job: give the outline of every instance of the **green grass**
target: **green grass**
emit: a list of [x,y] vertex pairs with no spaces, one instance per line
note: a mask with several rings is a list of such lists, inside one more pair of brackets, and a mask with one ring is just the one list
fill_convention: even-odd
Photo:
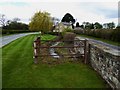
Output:
[[100,38],[93,37],[91,36],[84,35],[80,35],[78,36],[89,38],[97,40],[102,41],[106,43],[111,44],[116,46],[120,46],[120,42],[115,42],[108,40]]
[[47,35],[41,36],[42,41],[43,40],[53,40],[56,36],[45,34]]
[[2,49],[0,47],[0,89],[2,89]]
[[[38,35],[29,35],[18,39],[7,45],[2,48],[2,73],[2,84],[3,88],[69,88],[67,87],[76,88],[105,88],[106,86],[105,82],[104,82],[98,74],[88,66],[84,64],[80,63],[79,64],[73,63],[65,63],[54,66],[49,67],[47,64],[39,64],[35,65],[33,62],[33,46],[32,48],[33,42]],[[51,37],[51,39],[55,37],[50,35],[46,35],[42,38],[46,39],[50,37]]]

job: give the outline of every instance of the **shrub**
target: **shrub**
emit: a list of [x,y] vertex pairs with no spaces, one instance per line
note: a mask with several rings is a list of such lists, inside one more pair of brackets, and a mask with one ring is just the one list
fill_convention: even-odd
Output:
[[64,28],[64,29],[61,33],[63,37],[66,33],[67,32],[72,32],[74,31],[70,28]]
[[120,37],[120,31],[117,27],[117,29],[103,29],[89,30],[85,30],[84,34],[87,35],[99,38],[107,39],[108,40],[120,42],[119,35]]
[[67,32],[72,32],[72,29],[70,28],[65,28],[64,31]]
[[67,41],[67,43],[72,43],[76,35],[77,34],[75,34],[71,32],[66,32],[66,33],[63,37],[63,41]]
[[120,38],[119,40],[120,34],[120,29],[116,28],[118,29],[113,30],[112,32],[111,39],[114,41],[120,42]]
[[2,30],[2,34],[9,34],[22,33],[32,32],[34,31],[24,30]]
[[74,33],[79,34],[84,34],[85,30],[79,27],[78,27],[74,29]]

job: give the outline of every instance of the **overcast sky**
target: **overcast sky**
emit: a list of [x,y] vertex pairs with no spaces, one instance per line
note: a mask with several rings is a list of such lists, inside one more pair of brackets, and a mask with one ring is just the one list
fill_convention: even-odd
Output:
[[45,0],[44,1],[42,0],[40,1],[36,0],[36,2],[33,0],[28,0],[30,1],[24,0],[17,0],[19,1],[13,0],[1,0],[0,3],[0,14],[5,14],[7,18],[7,19],[11,19],[17,17],[21,19],[21,21],[25,23],[29,23],[30,22],[30,18],[34,15],[34,13],[40,10],[42,11],[46,11],[50,13],[52,17],[56,17],[60,19],[67,13],[68,13],[72,14],[75,19],[82,24],[82,22],[87,21],[92,23],[96,22],[100,22],[101,24],[109,22],[115,22],[116,26],[118,23],[118,1],[116,0],[102,0],[99,2],[96,1],[98,0],[70,0],[68,3],[68,0],[67,1],[57,0],[58,1],[53,0],[49,1]]

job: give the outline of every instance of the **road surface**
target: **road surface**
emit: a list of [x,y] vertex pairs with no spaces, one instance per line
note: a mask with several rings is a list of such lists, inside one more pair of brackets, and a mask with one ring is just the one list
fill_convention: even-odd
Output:
[[34,32],[36,33],[29,33],[17,34],[6,36],[0,37],[0,43],[1,41],[0,48],[4,46],[17,39],[24,36],[32,34],[38,34],[38,32]]
[[92,39],[81,37],[78,38],[82,39],[86,39],[90,42],[95,42],[93,43],[101,44],[105,46],[109,47],[113,49],[120,50],[120,47],[118,46],[112,45],[101,41]]

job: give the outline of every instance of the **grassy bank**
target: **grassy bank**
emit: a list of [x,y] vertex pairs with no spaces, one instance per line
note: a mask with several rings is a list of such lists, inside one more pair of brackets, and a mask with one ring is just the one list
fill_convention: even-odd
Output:
[[[81,63],[78,64],[74,63],[65,63],[50,67],[46,64],[41,64],[35,65],[33,62],[33,49],[32,44],[33,46],[33,40],[39,35],[29,35],[18,39],[7,45],[2,48],[2,68],[3,72],[2,79],[3,82],[2,83],[3,88],[69,88],[67,87],[76,88],[105,88],[106,86],[105,82],[104,82],[98,74],[88,66]],[[52,39],[55,37],[50,35],[45,35],[41,37],[43,38],[41,39]]]

